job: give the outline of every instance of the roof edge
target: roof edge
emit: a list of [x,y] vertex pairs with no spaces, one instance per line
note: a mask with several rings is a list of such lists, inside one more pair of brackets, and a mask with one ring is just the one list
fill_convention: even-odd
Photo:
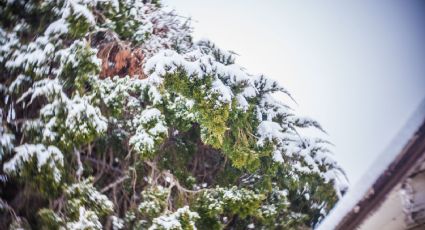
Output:
[[318,227],[319,230],[338,229],[354,229],[362,223],[367,215],[376,210],[385,199],[389,193],[398,183],[406,178],[414,167],[415,163],[419,162],[425,158],[425,119],[425,98],[418,108],[403,127],[393,139],[391,143],[376,159],[373,165],[363,176],[361,180],[353,187],[346,194],[331,211],[330,213]]

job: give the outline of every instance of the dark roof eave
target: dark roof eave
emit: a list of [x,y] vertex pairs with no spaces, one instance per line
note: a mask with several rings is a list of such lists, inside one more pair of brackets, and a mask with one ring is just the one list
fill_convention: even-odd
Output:
[[357,203],[356,205],[339,223],[335,229],[338,230],[356,229],[370,214],[380,206],[395,186],[406,179],[409,175],[413,173],[415,166],[425,160],[425,119],[417,132],[413,135],[394,161],[390,165],[379,177],[362,200]]

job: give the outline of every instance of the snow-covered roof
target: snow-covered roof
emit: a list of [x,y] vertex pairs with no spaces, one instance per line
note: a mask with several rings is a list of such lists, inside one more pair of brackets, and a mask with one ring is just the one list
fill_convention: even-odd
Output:
[[[321,230],[340,229],[343,224],[347,230],[346,222],[351,218],[352,220],[359,212],[364,211],[369,212],[373,210],[361,210],[366,208],[359,204],[371,203],[371,199],[375,199],[376,202],[377,193],[383,191],[375,191],[378,185],[386,184],[388,187],[388,180],[395,176],[388,171],[393,172],[400,169],[393,167],[396,165],[406,165],[404,159],[407,157],[411,158],[411,152],[405,149],[412,149],[412,142],[418,141],[417,137],[418,133],[422,133],[423,138],[425,135],[425,100],[423,100],[419,107],[410,118],[405,125],[394,138],[391,143],[376,159],[373,165],[366,172],[356,185],[350,188],[346,194],[335,206],[317,229]],[[410,169],[415,164],[407,165]],[[424,155],[420,153],[417,155]]]

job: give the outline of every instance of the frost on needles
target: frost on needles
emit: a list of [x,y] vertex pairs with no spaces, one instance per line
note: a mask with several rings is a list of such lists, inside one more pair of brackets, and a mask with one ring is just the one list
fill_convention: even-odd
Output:
[[324,129],[314,120],[300,116],[288,105],[288,101],[276,99],[275,93],[280,92],[292,97],[285,89],[276,82],[262,75],[251,75],[235,62],[235,55],[206,39],[193,41],[190,22],[155,1],[139,0],[8,0],[0,3],[0,229],[242,229],[246,228],[283,229],[311,228],[318,224],[347,189],[347,182],[343,171],[334,160],[327,140],[303,135],[302,129]]

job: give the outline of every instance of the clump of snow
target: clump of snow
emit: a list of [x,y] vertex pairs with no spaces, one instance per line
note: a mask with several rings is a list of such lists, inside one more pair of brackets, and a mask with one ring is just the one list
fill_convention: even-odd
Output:
[[[158,217],[153,219],[153,223],[151,227],[149,227],[149,230],[157,230],[161,229],[168,230],[175,230],[192,229],[196,229],[195,222],[199,217],[198,213],[191,211],[188,206],[184,206],[186,207],[180,208],[173,213],[164,215]],[[183,221],[190,225],[185,227],[184,229],[182,223]]]
[[9,85],[9,89],[7,89],[11,92],[14,92],[18,90],[18,86],[19,87],[25,82],[31,82],[31,78],[28,76],[21,74],[19,75],[18,75],[14,81]]
[[[213,94],[217,94],[219,102],[226,103],[230,103],[235,96],[231,87],[247,84],[246,88],[253,88],[253,83],[251,77],[238,66],[232,63],[233,59],[233,55],[218,48],[212,42],[200,41],[193,46],[192,50],[184,54],[180,54],[173,50],[162,50],[146,61],[144,67],[146,72],[149,76],[150,80],[160,84],[167,73],[172,73],[183,70],[190,78],[202,78],[213,77],[211,92]],[[245,95],[239,94],[237,101],[240,107],[247,107]]]
[[106,118],[102,116],[99,108],[93,106],[89,103],[89,99],[85,96],[81,97],[77,95],[70,99],[66,105],[68,113],[65,122],[65,126],[72,132],[77,134],[81,134],[88,135],[91,131],[91,127],[98,133],[102,133],[106,131],[107,127],[107,122]]
[[61,178],[61,174],[58,165],[63,167],[63,155],[57,147],[53,146],[48,146],[47,148],[42,144],[23,144],[25,145],[18,146],[14,148],[16,153],[12,159],[11,159],[3,165],[3,170],[7,173],[14,173],[18,171],[26,161],[27,162],[35,158],[37,161],[38,168],[40,171],[42,167],[46,165],[52,170],[55,181],[59,182]]
[[[154,54],[166,47],[168,48],[172,47],[183,52],[184,52],[190,49],[192,45],[192,36],[191,38],[192,28],[190,25],[190,19],[181,21],[174,10],[164,7],[159,8],[154,5],[149,3],[145,4],[140,1],[136,1],[126,0],[127,5],[132,7],[131,13],[133,18],[139,22],[139,25],[134,34],[133,39],[137,41],[143,41],[142,45],[141,45],[145,55],[149,58]],[[146,40],[146,34],[150,35]]]
[[257,133],[259,137],[258,140],[257,144],[261,146],[267,141],[280,140],[286,138],[286,135],[284,131],[283,133],[282,127],[277,122],[269,121],[262,121],[257,128]]
[[[108,106],[118,108],[123,107],[122,103],[126,100],[124,99],[133,100],[133,104],[133,105],[137,107],[137,101],[134,101],[135,100],[152,102],[153,105],[159,105],[162,101],[162,96],[156,86],[150,83],[147,79],[143,79],[131,78],[128,76],[121,78],[117,77],[99,80],[94,78],[95,81],[102,99]],[[139,94],[141,95],[137,98],[132,97],[131,94]]]
[[164,117],[158,109],[154,108],[147,108],[139,115],[134,117],[133,121],[133,125],[137,128],[135,134],[131,137],[129,141],[130,145],[132,145],[134,150],[141,152],[150,151],[154,149],[156,141],[161,139],[164,136],[168,134],[168,129],[165,122]]
[[124,227],[124,220],[118,217],[114,216],[112,216],[112,229],[115,230],[123,229]]
[[181,119],[182,120],[188,120],[192,121],[196,120],[199,115],[197,111],[195,110],[194,109],[195,101],[193,100],[180,95],[175,97],[173,101],[170,98],[170,94],[165,94],[166,98],[169,99],[168,109],[172,110],[177,118]]
[[66,2],[65,0],[65,5],[63,13],[64,17],[69,17],[70,14],[72,14],[78,18],[80,17],[84,17],[86,21],[93,25],[95,24],[95,19],[92,13],[87,7],[91,7],[95,6],[98,1],[96,0],[67,0]]
[[77,220],[75,221],[70,222],[66,223],[66,228],[68,229],[81,230],[92,229],[96,230],[100,230],[102,229],[102,225],[100,222],[98,217],[95,212],[86,209],[86,208],[82,206],[80,207],[79,208],[79,215]]
[[14,146],[13,142],[15,139],[15,135],[11,133],[8,132],[7,127],[4,127],[3,124],[3,111],[0,107],[0,160],[2,159],[5,153],[10,152],[13,148]]
[[77,201],[74,203],[81,205],[85,205],[91,209],[95,210],[100,213],[103,212],[113,212],[114,208],[113,202],[109,200],[107,196],[99,192],[91,183],[89,179],[73,184],[66,189],[66,194],[71,199]]
[[31,94],[31,98],[29,104],[31,104],[37,97],[44,96],[51,98],[56,96],[63,100],[67,100],[67,97],[63,91],[62,89],[62,85],[59,80],[58,78],[53,79],[49,79],[47,78],[34,82],[32,86],[32,87],[22,94],[20,98],[17,101],[18,103],[22,101],[28,97]]

